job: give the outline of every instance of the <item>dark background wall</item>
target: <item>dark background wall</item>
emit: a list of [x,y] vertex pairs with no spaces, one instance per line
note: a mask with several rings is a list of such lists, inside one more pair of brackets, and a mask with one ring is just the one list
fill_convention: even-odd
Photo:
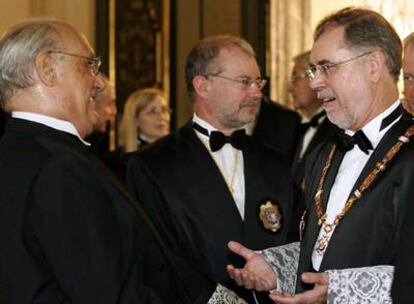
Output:
[[[265,70],[266,46],[267,36],[266,29],[267,7],[269,0],[118,0],[96,0],[96,49],[103,59],[102,71],[108,74],[110,69],[109,62],[111,51],[115,56],[115,74],[118,106],[121,112],[123,105],[128,95],[136,89],[151,86],[158,86],[162,88],[165,84],[157,80],[156,73],[157,48],[156,39],[156,34],[162,32],[163,25],[167,21],[169,30],[168,37],[169,45],[168,52],[163,56],[169,56],[170,62],[168,69],[162,72],[169,74],[169,97],[170,105],[173,110],[172,125],[173,129],[182,125],[188,120],[192,112],[191,106],[185,90],[184,71],[185,60],[189,51],[196,41],[207,36],[225,33],[242,36],[249,41],[257,52],[259,64],[263,74]],[[115,44],[112,48],[109,42],[111,1],[116,1],[111,4],[115,12]],[[167,19],[165,13],[165,7],[169,10]]]

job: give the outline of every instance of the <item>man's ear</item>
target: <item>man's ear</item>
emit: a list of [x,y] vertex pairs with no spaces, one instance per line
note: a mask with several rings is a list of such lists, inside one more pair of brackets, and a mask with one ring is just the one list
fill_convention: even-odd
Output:
[[210,88],[210,84],[207,78],[203,76],[198,75],[193,78],[192,82],[195,93],[199,96],[205,99],[208,95]]
[[387,68],[385,60],[385,56],[382,52],[378,51],[374,51],[373,53],[369,55],[368,61],[369,71],[371,77],[371,81],[375,83],[377,83],[381,77],[384,71],[384,69],[388,69]]
[[55,71],[56,63],[55,59],[50,53],[44,52],[42,52],[37,55],[35,62],[35,65],[38,76],[40,80],[43,83],[48,86],[52,86],[55,85],[56,81],[56,69]]

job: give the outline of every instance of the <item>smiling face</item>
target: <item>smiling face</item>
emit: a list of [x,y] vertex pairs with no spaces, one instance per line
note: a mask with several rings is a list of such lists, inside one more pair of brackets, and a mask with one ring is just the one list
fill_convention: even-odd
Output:
[[[376,108],[372,92],[368,66],[366,59],[369,55],[356,59],[329,69],[328,74],[324,74],[318,71],[315,78],[310,81],[311,88],[316,90],[318,98],[322,100],[324,108],[330,121],[343,129],[348,129],[357,130],[361,128],[368,122],[377,115]],[[348,49],[343,40],[343,27],[337,26],[326,30],[314,43],[311,54],[310,60],[311,64],[316,65],[334,64],[361,55],[365,50]]]
[[221,67],[221,72],[217,74],[217,77],[213,76],[206,77],[209,89],[203,107],[204,119],[220,130],[224,131],[229,130],[238,129],[255,120],[259,110],[260,101],[262,94],[257,85],[248,88],[238,81],[243,80],[255,80],[261,77],[258,65],[254,57],[247,54],[237,47],[228,47],[221,50],[218,57],[213,64]]
[[[88,60],[79,57],[56,53],[50,55],[56,57],[56,76],[59,80],[57,91],[57,100],[60,106],[59,113],[60,118],[72,122],[82,138],[91,133],[99,118],[96,108],[95,96],[104,89],[105,84],[100,74],[94,74],[89,65]],[[94,57],[94,52],[85,38],[73,29],[67,26],[60,26],[58,29],[62,38],[62,45],[61,50],[68,53],[86,57]]]
[[168,134],[169,133],[170,113],[166,100],[163,96],[157,95],[154,99],[139,112],[136,118],[136,126],[138,130],[138,134],[144,139],[150,143]]

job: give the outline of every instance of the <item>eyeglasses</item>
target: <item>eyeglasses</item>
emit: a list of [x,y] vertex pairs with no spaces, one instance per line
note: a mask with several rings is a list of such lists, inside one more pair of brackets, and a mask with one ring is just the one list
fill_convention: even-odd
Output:
[[52,51],[48,51],[48,53],[54,54],[52,53],[79,58],[83,59],[85,63],[85,67],[89,70],[92,75],[95,76],[99,74],[99,69],[101,65],[101,61],[100,57],[89,57],[70,53],[56,50],[50,50]]
[[405,85],[414,85],[414,75],[406,74],[404,75],[403,76],[403,80]]
[[267,80],[262,78],[260,78],[252,79],[248,77],[237,79],[235,79],[219,75],[213,74],[208,74],[204,76],[207,77],[214,77],[223,79],[231,81],[237,83],[241,85],[243,89],[247,90],[251,89],[256,88],[259,90],[263,89],[267,82]]
[[330,71],[331,69],[350,62],[362,57],[370,54],[374,52],[375,51],[369,51],[359,55],[346,60],[334,63],[330,63],[321,65],[314,65],[310,64],[305,70],[306,76],[307,76],[309,80],[311,80],[315,79],[317,75],[316,75],[318,71],[319,71],[321,75],[326,76],[326,77],[330,75]]

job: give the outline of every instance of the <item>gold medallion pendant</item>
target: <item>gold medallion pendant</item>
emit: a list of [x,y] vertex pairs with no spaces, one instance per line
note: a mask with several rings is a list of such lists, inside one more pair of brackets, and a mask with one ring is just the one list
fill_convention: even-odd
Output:
[[260,210],[259,217],[265,229],[270,230],[273,232],[277,232],[281,227],[282,223],[282,216],[276,203],[272,202],[268,199],[266,202],[260,205]]

